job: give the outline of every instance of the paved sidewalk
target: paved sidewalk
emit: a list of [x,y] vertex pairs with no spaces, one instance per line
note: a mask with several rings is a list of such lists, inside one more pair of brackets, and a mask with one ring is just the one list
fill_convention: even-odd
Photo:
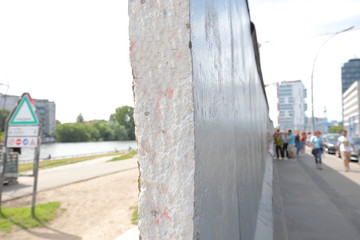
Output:
[[[41,191],[77,182],[91,179],[97,177],[121,171],[137,168],[137,157],[120,161],[106,162],[114,157],[112,156],[107,157],[102,157],[95,159],[67,165],[51,168],[39,170],[38,185],[38,192]],[[3,186],[2,200],[4,201],[32,194],[34,177],[19,177],[18,180],[19,184],[13,184]]]
[[299,156],[295,159],[287,160],[278,160],[274,159],[274,180],[273,184],[274,204],[273,210],[274,214],[274,240],[349,240],[360,239],[360,166],[356,163],[351,163],[351,172],[345,172],[341,160],[333,155],[323,154],[323,170],[316,169],[313,156],[308,153]]

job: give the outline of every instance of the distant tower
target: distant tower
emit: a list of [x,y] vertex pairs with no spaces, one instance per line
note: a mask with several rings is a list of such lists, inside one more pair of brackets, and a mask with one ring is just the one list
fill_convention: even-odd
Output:
[[306,94],[306,90],[303,84],[299,79],[295,81],[283,81],[279,86],[278,91],[279,105],[278,103],[279,113],[279,125],[284,131],[288,129],[304,131],[306,127],[305,124],[305,116],[306,106],[305,102]]
[[356,81],[360,80],[360,59],[358,58],[354,58],[356,59],[351,59],[346,63],[342,66],[342,94]]

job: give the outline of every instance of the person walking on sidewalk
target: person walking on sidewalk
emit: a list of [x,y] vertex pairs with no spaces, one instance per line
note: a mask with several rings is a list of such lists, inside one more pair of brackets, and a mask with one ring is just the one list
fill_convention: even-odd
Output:
[[288,158],[295,158],[296,149],[295,144],[295,136],[292,132],[292,130],[288,130]]
[[297,156],[300,150],[300,133],[301,132],[297,131],[295,133],[295,142],[296,154]]
[[347,132],[346,130],[342,130],[341,132],[341,136],[338,138],[337,147],[337,155],[340,151],[344,164],[345,170],[347,173],[350,169],[349,164],[352,150],[354,149],[354,143],[351,137],[347,136]]
[[306,133],[304,132],[302,132],[300,136],[300,144],[301,148],[300,149],[301,153],[305,153],[306,139]]
[[322,149],[323,141],[321,137],[321,133],[318,129],[311,138],[310,141],[310,145],[312,148],[312,154],[314,155],[316,166],[317,169],[321,170],[322,168],[322,159],[321,157],[322,153]]
[[287,156],[285,157],[289,158],[288,145],[288,143],[289,141],[287,132],[284,132],[282,133],[283,145],[282,149],[284,157]]
[[274,137],[275,150],[276,150],[277,159],[284,158],[283,147],[283,140],[281,134],[282,136],[281,132],[277,132],[275,136]]

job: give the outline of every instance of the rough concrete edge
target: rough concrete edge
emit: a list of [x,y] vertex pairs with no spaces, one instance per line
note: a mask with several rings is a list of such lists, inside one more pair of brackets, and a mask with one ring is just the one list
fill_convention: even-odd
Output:
[[273,212],[272,210],[273,216],[273,237],[275,240],[279,239],[284,240],[289,240],[288,234],[285,221],[283,205],[283,201],[280,189],[279,180],[279,175],[276,160],[273,160],[273,200]]
[[139,166],[141,174],[141,190],[139,194],[139,231],[142,239],[189,239],[193,232],[194,186],[194,174],[195,164],[193,132],[194,126],[193,119],[194,105],[192,97],[192,73],[190,39],[189,8],[189,1],[175,1],[171,0],[157,1],[145,1],[129,1],[130,62],[132,67],[134,96],[135,104],[134,116],[138,146]]
[[273,240],[273,208],[272,210],[273,202],[272,203],[273,195],[273,164],[271,152],[270,151],[265,160],[265,168],[263,181],[262,188],[261,198],[260,200],[256,226],[255,235],[254,240]]

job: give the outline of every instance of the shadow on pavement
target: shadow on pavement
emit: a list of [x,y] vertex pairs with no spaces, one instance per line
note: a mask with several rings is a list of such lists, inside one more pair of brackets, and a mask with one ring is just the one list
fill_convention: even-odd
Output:
[[7,185],[4,185],[3,188],[3,192],[7,192],[20,190],[24,188],[28,188],[28,187],[33,185],[23,184],[11,184]]
[[[360,233],[360,185],[353,181],[343,175],[343,171],[339,162],[335,163],[340,167],[333,168],[325,162],[337,161],[333,159],[324,159],[323,170],[317,170],[312,156],[308,154],[303,154],[292,160],[274,160],[274,180],[273,184],[274,188],[274,239],[285,240],[289,239],[296,240],[301,240],[314,239],[318,240],[359,239]],[[359,177],[359,170],[355,169],[351,173],[353,177]]]
[[81,240],[82,238],[71,234],[65,233],[49,227],[45,226],[43,229],[52,231],[52,233],[46,232],[37,232],[30,230],[26,230],[28,233],[40,239],[44,239],[59,240]]

